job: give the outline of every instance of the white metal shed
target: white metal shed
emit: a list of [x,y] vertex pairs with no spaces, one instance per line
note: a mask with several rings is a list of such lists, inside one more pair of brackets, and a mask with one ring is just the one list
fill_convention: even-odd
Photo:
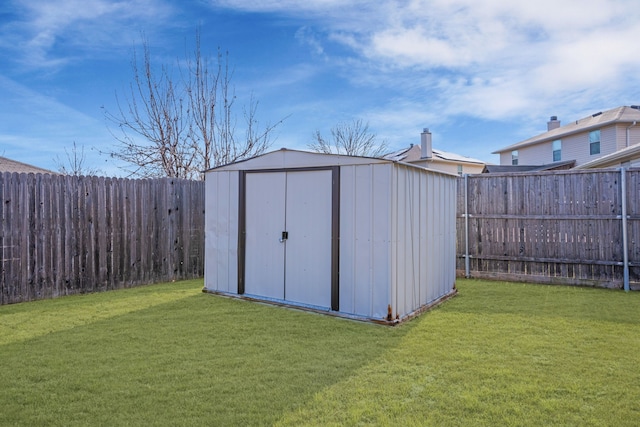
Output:
[[206,171],[205,291],[269,301],[375,321],[395,322],[413,315],[455,293],[456,176],[388,160],[314,153],[283,149]]

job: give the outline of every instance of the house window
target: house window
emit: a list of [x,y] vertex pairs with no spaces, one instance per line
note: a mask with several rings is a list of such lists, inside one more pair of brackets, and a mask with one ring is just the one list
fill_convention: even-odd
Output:
[[561,140],[554,140],[552,144],[552,156],[553,162],[557,162],[561,160],[561,149],[562,145]]
[[463,175],[463,167],[462,165],[458,165],[457,168],[458,175],[461,176]]
[[519,151],[515,150],[511,152],[512,165],[518,165],[518,152]]
[[592,131],[589,133],[590,155],[592,155],[600,154],[600,130],[594,130],[596,131]]

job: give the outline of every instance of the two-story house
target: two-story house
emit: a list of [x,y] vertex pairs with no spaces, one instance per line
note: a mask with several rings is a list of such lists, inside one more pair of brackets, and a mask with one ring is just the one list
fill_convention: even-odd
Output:
[[492,154],[500,154],[500,165],[540,165],[573,160],[576,168],[627,166],[640,166],[640,106],[633,105],[620,107],[591,115],[562,126],[560,120],[555,116],[551,116],[546,132],[496,151]]
[[413,164],[425,168],[459,175],[468,174],[481,174],[485,166],[485,162],[458,154],[432,148],[432,135],[426,127],[421,134],[421,145],[416,145],[412,144],[408,147],[384,156],[386,160],[400,161]]

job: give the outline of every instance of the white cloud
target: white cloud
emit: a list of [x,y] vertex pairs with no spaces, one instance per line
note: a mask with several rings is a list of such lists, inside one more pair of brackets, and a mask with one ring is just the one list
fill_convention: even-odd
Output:
[[295,38],[301,43],[310,47],[313,53],[317,55],[324,56],[324,49],[320,41],[317,36],[314,32],[313,29],[307,26],[302,26],[297,30],[295,34]]
[[0,47],[14,52],[15,59],[30,68],[38,68],[55,67],[65,64],[70,58],[59,52],[51,54],[57,44],[63,40],[67,47],[73,46],[94,54],[115,46],[129,46],[140,34],[140,28],[137,22],[148,22],[153,21],[157,24],[169,17],[171,9],[161,0],[112,1],[107,0],[33,0],[28,2],[14,1],[11,8],[18,19],[0,27],[0,38],[5,40],[0,43]]
[[[519,116],[536,108],[544,110],[572,101],[612,99],[613,104],[601,108],[615,107],[621,103],[615,100],[628,93],[617,82],[624,79],[640,80],[629,71],[640,67],[640,59],[633,53],[640,36],[640,10],[634,0],[541,0],[524,2],[508,0],[420,0],[372,2],[364,1],[346,3],[335,0],[279,1],[219,0],[215,5],[263,13],[272,12],[311,19],[316,30],[311,39],[308,33],[299,33],[318,50],[323,46],[320,35],[351,50],[352,58],[335,58],[324,44],[323,52],[345,69],[344,74],[354,83],[396,87],[398,91],[416,90],[431,94],[430,100],[449,114],[466,112],[477,117],[494,119]],[[437,81],[433,79],[434,72],[444,76]]]

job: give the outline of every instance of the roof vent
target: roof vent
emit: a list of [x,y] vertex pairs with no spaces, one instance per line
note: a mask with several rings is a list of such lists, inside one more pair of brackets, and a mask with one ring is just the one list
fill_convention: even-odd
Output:
[[631,105],[630,108],[638,110],[640,110],[640,106],[638,105]]
[[550,119],[550,121],[555,121],[557,120],[557,116],[551,116]]
[[602,114],[602,112],[598,112],[594,114],[593,113],[592,117],[596,117]]

